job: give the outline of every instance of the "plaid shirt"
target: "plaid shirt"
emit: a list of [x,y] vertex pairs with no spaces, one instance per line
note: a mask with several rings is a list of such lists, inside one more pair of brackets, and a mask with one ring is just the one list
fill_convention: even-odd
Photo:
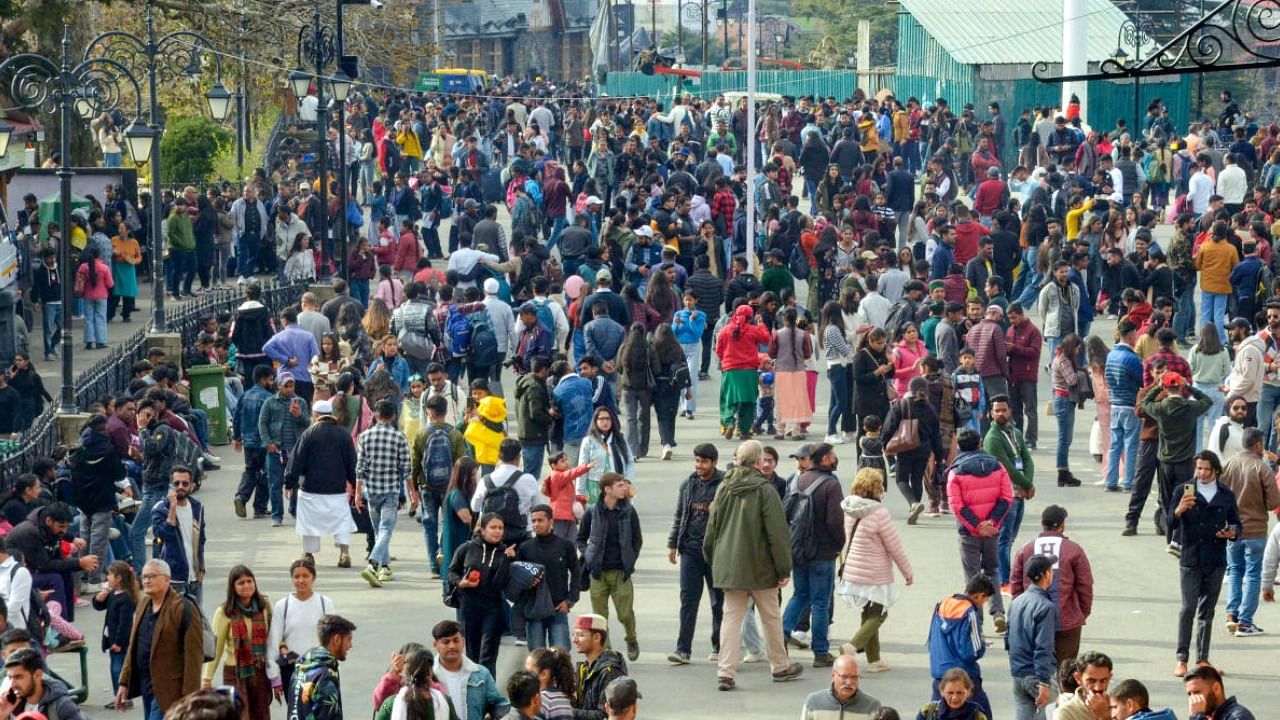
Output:
[[731,191],[727,190],[715,193],[712,198],[710,205],[711,214],[713,218],[723,218],[726,223],[731,223],[733,219],[736,206],[736,201],[735,197]]
[[1156,358],[1163,358],[1167,363],[1168,371],[1176,372],[1189,382],[1192,374],[1189,363],[1173,349],[1161,347],[1144,363],[1143,380],[1144,387],[1150,385],[1152,381],[1152,361]]
[[360,434],[357,443],[356,480],[364,484],[367,495],[398,493],[405,478],[409,477],[411,471],[408,441],[396,426],[379,422]]

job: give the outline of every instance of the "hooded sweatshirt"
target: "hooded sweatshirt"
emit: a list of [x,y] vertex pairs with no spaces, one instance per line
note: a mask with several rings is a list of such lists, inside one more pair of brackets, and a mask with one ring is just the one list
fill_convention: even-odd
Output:
[[236,345],[238,357],[242,359],[256,359],[265,357],[263,347],[274,333],[270,310],[258,301],[248,300],[238,307],[231,331],[231,339]]
[[727,472],[715,495],[703,545],[704,559],[712,565],[713,587],[720,589],[736,589],[749,590],[775,588],[780,580],[791,575],[792,563],[789,530],[781,500],[769,481],[754,467],[734,467]]
[[1158,459],[1163,462],[1177,462],[1191,459],[1197,449],[1195,443],[1195,431],[1198,424],[1197,419],[1207,411],[1212,404],[1212,400],[1193,386],[1187,386],[1191,398],[1178,393],[1171,393],[1161,400],[1156,399],[1163,389],[1159,386],[1150,388],[1141,399],[1141,409],[1159,425],[1159,440]]

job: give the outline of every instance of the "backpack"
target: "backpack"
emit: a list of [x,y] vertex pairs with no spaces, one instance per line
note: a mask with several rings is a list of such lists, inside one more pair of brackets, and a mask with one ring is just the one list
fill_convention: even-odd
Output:
[[400,329],[397,335],[397,341],[402,352],[409,359],[424,361],[432,359],[435,355],[436,345],[428,330],[426,320],[430,315],[423,316],[423,330],[419,332],[408,327],[407,317],[404,322],[405,326]]
[[490,367],[499,361],[499,350],[493,325],[487,310],[479,310],[467,316],[471,331],[470,356],[470,363],[476,367]]
[[886,320],[884,330],[891,337],[897,337],[898,331],[909,323],[914,323],[918,305],[905,296],[892,305]]
[[953,137],[956,143],[956,151],[960,154],[965,154],[973,152],[973,139],[966,122],[962,121],[957,121],[954,126]]
[[216,656],[216,639],[211,625],[202,609],[197,605],[193,599],[183,595],[182,600],[184,605],[183,614],[180,626],[180,642],[185,642],[185,638],[191,622],[193,612],[199,613],[202,623],[202,653],[204,662],[211,662]]
[[800,245],[798,243],[792,246],[788,264],[791,274],[798,280],[806,280],[809,278],[811,267],[808,259]]
[[422,458],[422,465],[424,472],[424,481],[426,486],[433,489],[440,489],[445,487],[449,484],[453,468],[452,445],[449,432],[450,427],[446,425],[431,426]]
[[1167,178],[1166,167],[1159,156],[1153,155],[1153,159],[1149,166],[1148,177],[1148,182],[1153,185],[1165,183]]
[[[51,617],[44,600],[43,596],[33,583],[29,591],[28,608],[28,615],[25,619],[26,626],[22,629],[27,630],[31,637],[41,644],[45,645],[46,633],[50,627]],[[14,605],[9,595],[12,591],[14,580],[19,569],[26,567],[20,562],[15,562],[9,573],[9,592],[3,598],[10,606]]]
[[530,301],[534,306],[537,319],[539,324],[554,339],[556,330],[554,315],[550,308],[550,300],[544,299],[540,300],[536,298]]
[[516,542],[526,536],[527,522],[519,506],[519,496],[514,486],[525,474],[513,474],[502,487],[495,484],[491,475],[485,475],[482,479],[486,492],[482,505],[482,514],[496,513],[504,520],[504,543]]
[[445,329],[447,339],[446,343],[449,351],[454,357],[464,357],[469,353],[472,340],[472,328],[468,316],[459,311],[456,306],[450,306]]
[[831,475],[825,475],[810,484],[805,490],[798,490],[798,476],[789,489],[784,504],[784,509],[789,527],[789,536],[791,544],[793,565],[804,566],[817,559],[818,553],[815,532],[813,496],[817,489],[831,479]]
[[563,284],[564,280],[564,272],[563,267],[560,261],[554,258],[548,258],[542,262],[542,275],[548,279],[551,284]]

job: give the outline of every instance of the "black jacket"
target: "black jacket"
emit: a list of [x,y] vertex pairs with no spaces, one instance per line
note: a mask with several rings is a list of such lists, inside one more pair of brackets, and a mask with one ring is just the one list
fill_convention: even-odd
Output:
[[274,333],[271,323],[271,311],[258,301],[246,301],[237,310],[233,325],[231,339],[236,344],[238,357],[265,357],[262,348]]
[[917,426],[919,430],[919,448],[901,454],[916,457],[926,457],[929,452],[933,453],[940,463],[943,459],[946,451],[941,445],[939,420],[933,408],[927,399],[922,401],[911,399],[895,401],[891,404],[889,412],[882,429],[882,438],[886,445],[893,436],[901,422],[905,417],[903,413],[904,404],[910,402],[910,418],[918,420]]
[[682,553],[701,554],[712,501],[725,473],[717,469],[710,480],[702,480],[695,472],[685,479],[679,489],[677,504],[672,526],[667,543],[668,549],[676,549]]
[[290,459],[285,476],[285,486],[290,489],[299,488],[312,494],[346,494],[348,483],[353,483],[355,478],[356,453],[350,434],[330,417],[325,416],[312,424],[302,435]]
[[80,445],[71,456],[72,501],[76,507],[87,514],[110,511],[115,508],[115,482],[126,477],[125,466],[109,436],[86,428],[80,438]]
[[715,321],[721,314],[721,308],[724,298],[724,282],[706,269],[697,269],[689,276],[686,282],[686,289],[694,293],[697,297],[697,308],[703,311],[707,316],[709,327],[714,326]]
[[505,554],[505,546],[501,543],[490,545],[479,537],[475,537],[458,548],[453,555],[447,573],[448,582],[455,586],[471,571],[479,571],[479,585],[465,590],[459,589],[459,598],[470,597],[474,598],[485,597],[495,600],[500,600],[507,585],[510,568],[510,561]]
[[580,596],[577,581],[579,573],[579,560],[576,546],[568,539],[550,533],[544,536],[536,536],[522,542],[517,549],[516,559],[541,565],[545,569],[544,581],[547,585],[553,603],[557,605],[566,600],[572,605],[577,603]]
[[100,602],[95,595],[92,601],[95,610],[106,610],[106,615],[101,642],[101,650],[106,652],[114,645],[120,647],[122,651],[128,647],[132,630],[132,623],[136,605],[135,601],[125,592],[111,592],[106,600]]
[[609,510],[603,498],[586,510],[579,527],[577,543],[582,557],[582,574],[598,579],[604,569],[605,556],[610,552],[605,548],[610,525],[616,523],[618,543],[624,577],[628,579],[634,571],[643,540],[638,514],[628,500],[620,500],[613,510]]
[[63,557],[60,538],[54,536],[44,523],[44,509],[33,511],[25,520],[14,527],[6,538],[6,548],[10,554],[20,555],[27,568],[33,573],[66,573],[80,571],[79,559]]
[[629,328],[631,321],[631,315],[628,303],[619,293],[610,291],[604,292],[598,290],[585,300],[579,312],[578,327],[584,327],[594,317],[593,312],[594,303],[603,302],[607,308],[609,317],[625,328]]
[[725,313],[729,313],[733,311],[731,305],[736,298],[740,297],[747,298],[752,290],[762,290],[759,280],[753,275],[749,273],[744,273],[735,276],[729,283],[724,296]]
[[49,268],[42,261],[33,272],[33,297],[35,303],[62,303],[61,283],[63,278],[59,268]]
[[1167,511],[1167,521],[1172,530],[1181,531],[1182,549],[1180,560],[1180,567],[1208,570],[1225,567],[1227,540],[1214,536],[1218,531],[1228,527],[1234,530],[1237,538],[1241,535],[1242,527],[1234,493],[1223,484],[1218,483],[1218,489],[1212,501],[1206,502],[1203,495],[1197,492],[1195,505],[1179,517],[1174,512],[1181,498],[1180,494],[1176,495]]
[[578,707],[574,709],[573,715],[575,720],[604,720],[608,717],[605,708],[605,688],[614,680],[627,675],[626,662],[618,651],[606,649],[592,662],[579,662],[576,667],[579,684],[579,697]]

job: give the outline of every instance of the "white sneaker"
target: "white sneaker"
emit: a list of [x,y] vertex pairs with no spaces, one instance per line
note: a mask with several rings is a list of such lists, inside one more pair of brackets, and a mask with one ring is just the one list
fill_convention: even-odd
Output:
[[242,276],[237,279],[237,285],[242,285],[247,284],[247,279]]
[[791,632],[791,638],[796,641],[806,645],[810,644],[811,640],[810,634],[804,631],[796,630]]
[[837,434],[827,435],[824,439],[826,443],[834,445],[840,445],[846,442],[845,438],[841,435]]
[[864,668],[864,672],[877,673],[884,672],[890,670],[890,666],[882,660],[880,660],[875,662],[867,664]]
[[219,464],[223,461],[220,457],[216,456],[211,453],[206,452],[203,456],[203,458],[206,462],[214,464]]
[[673,448],[668,445],[664,445],[662,451],[661,459],[665,461],[671,459],[673,455]]
[[766,654],[763,652],[748,652],[743,655],[742,660],[743,663],[759,663],[766,660]]

